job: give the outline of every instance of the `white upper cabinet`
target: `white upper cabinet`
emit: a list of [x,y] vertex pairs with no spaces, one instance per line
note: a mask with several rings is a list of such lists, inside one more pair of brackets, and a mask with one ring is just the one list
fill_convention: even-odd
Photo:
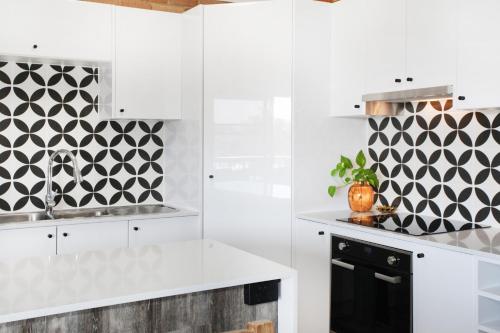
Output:
[[458,8],[458,82],[455,91],[455,104],[457,108],[485,108],[500,107],[500,91],[499,87],[500,67],[500,22],[499,18],[500,10],[500,0],[479,0],[473,1],[457,0]]
[[0,0],[0,55],[34,57],[56,59],[65,59],[87,61],[111,61],[113,54],[113,41],[112,37],[113,17],[113,6],[80,1],[60,0]]
[[115,69],[115,103],[114,118],[137,119],[179,119],[181,115],[181,23],[182,15],[163,12],[122,7],[115,7],[116,30],[115,35],[116,50]]
[[[365,61],[365,91],[368,93],[373,93],[400,90],[405,88],[404,82],[406,71],[406,28],[405,24],[406,12],[406,1],[402,0],[369,0],[365,2],[365,17],[364,24],[365,38],[364,49],[360,47],[364,55]],[[345,34],[350,34],[349,30],[345,30]],[[363,24],[361,19],[358,24]]]
[[430,87],[446,85],[455,85],[457,68],[457,24],[456,20],[457,14],[457,0],[407,0],[406,31],[406,50],[407,65],[405,81],[408,89]]
[[363,51],[365,34],[363,22],[365,13],[366,0],[349,0],[336,3],[333,11],[332,24],[332,51],[331,74],[332,81],[331,96],[332,100],[331,107],[331,114],[334,116],[352,116],[364,114],[364,103],[362,103],[362,96],[364,92],[365,71],[364,64],[364,60],[365,56]]

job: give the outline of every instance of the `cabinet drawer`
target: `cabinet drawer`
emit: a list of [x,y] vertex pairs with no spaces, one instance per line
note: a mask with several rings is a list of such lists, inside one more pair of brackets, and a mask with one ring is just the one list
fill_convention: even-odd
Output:
[[200,239],[201,237],[201,228],[198,216],[190,216],[188,217],[178,217],[130,221],[129,226],[129,244],[131,247],[155,244],[159,244],[180,241]]
[[118,222],[103,222],[83,224],[63,226],[57,228],[57,235],[58,239],[57,254],[70,254],[88,251],[115,248],[126,248],[128,245],[128,221],[120,221]]
[[41,228],[31,228],[8,230],[4,230],[0,231],[0,259],[7,258],[38,256],[47,256],[56,254],[56,227],[43,227]]

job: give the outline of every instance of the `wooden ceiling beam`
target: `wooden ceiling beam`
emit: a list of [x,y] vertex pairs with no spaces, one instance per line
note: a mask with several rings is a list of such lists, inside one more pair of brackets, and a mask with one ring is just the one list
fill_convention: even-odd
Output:
[[113,4],[113,5],[129,7],[145,9],[163,11],[169,12],[180,13],[184,12],[200,4],[208,5],[215,4],[219,4],[228,3],[227,1],[211,0],[85,0],[85,1],[108,4]]

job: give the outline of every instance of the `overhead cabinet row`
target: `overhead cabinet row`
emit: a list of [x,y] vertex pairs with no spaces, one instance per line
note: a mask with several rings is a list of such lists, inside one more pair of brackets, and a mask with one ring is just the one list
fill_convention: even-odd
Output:
[[500,10],[500,2],[495,0],[352,0],[335,3],[332,7],[333,14],[332,43],[332,114],[338,116],[364,115],[362,99],[363,94],[375,93],[449,85],[453,86],[455,107],[460,109],[481,108],[499,108],[500,104],[497,79],[500,75],[500,62],[497,55],[500,51],[500,21],[496,18]]
[[0,57],[23,61],[99,66],[100,74],[100,115],[104,118],[147,119],[181,119],[181,48],[182,28],[184,15],[71,0],[0,0]]

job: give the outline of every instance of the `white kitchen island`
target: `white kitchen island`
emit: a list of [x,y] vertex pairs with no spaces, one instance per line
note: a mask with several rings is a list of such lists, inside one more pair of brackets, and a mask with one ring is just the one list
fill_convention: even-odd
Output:
[[72,255],[10,259],[0,261],[0,324],[30,319],[148,300],[188,294],[272,280],[281,280],[278,304],[278,332],[289,333],[296,332],[296,301],[297,273],[292,269],[212,240],[193,241],[120,249],[88,252]]

